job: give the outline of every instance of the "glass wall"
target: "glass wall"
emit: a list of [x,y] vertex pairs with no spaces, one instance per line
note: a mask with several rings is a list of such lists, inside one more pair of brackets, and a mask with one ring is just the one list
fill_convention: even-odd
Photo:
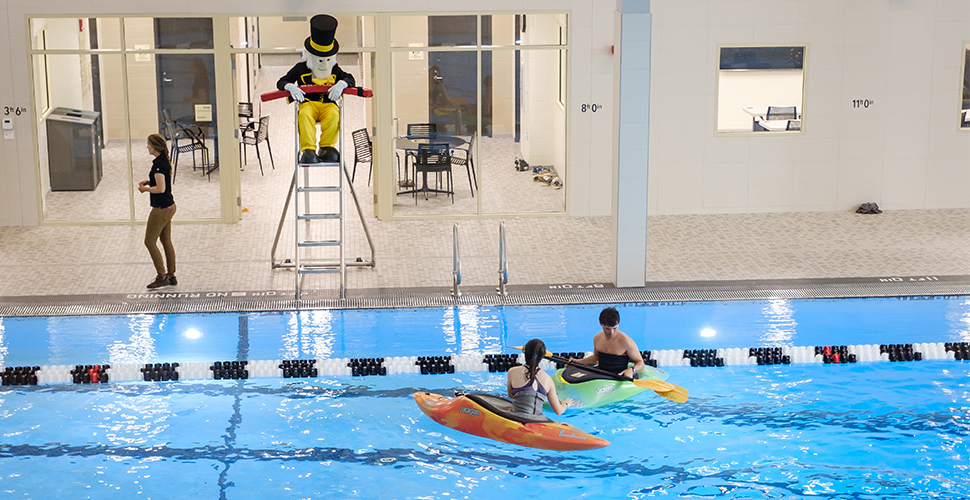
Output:
[[717,90],[717,133],[782,132],[797,133],[801,130],[804,89],[804,61],[806,46],[779,46],[735,47],[719,47]]
[[168,139],[173,164],[177,163],[173,187],[181,219],[217,219],[221,217],[212,20],[208,18],[124,18],[71,18],[31,18],[33,80],[36,108],[43,217],[45,221],[129,221],[146,219],[149,209],[148,195],[137,192],[138,181],[147,179],[152,159],[146,148],[146,137],[159,132]]
[[[221,219],[228,212],[229,192],[238,190],[242,217],[278,220],[291,178],[296,146],[293,106],[282,99],[263,101],[259,96],[276,91],[278,79],[299,62],[311,15],[285,16],[171,17],[31,18],[31,55],[44,221],[135,221],[147,218],[149,199],[135,188],[147,177],[152,158],[144,147],[148,134],[160,133],[168,140],[174,171],[173,188],[181,220]],[[366,216],[373,216],[374,180],[389,175],[397,189],[393,215],[467,215],[564,212],[565,208],[568,21],[565,13],[489,15],[389,15],[388,45],[376,47],[375,15],[338,15],[337,41],[341,44],[336,63],[355,77],[356,85],[391,94],[392,123],[374,124],[374,99],[345,98],[342,120],[345,159]],[[220,95],[222,106],[233,106],[238,116],[219,133],[215,75],[231,75],[232,96]],[[390,89],[374,89],[377,57],[390,61]],[[240,150],[239,164],[227,165],[219,159],[220,138]],[[393,158],[370,157],[368,141],[393,141]],[[217,22],[228,22],[229,41],[215,39]],[[429,145],[441,145],[437,167],[428,163]],[[233,69],[215,67],[227,48]],[[225,168],[240,169],[240,175],[227,176]],[[379,130],[394,132],[379,138]]]
[[566,169],[565,114],[567,43],[565,14],[392,16],[390,37],[392,66],[396,201],[394,215],[465,215],[495,213],[563,212],[565,208],[564,183]]
[[960,117],[960,127],[965,129],[970,128],[970,41],[964,45],[964,52],[962,78],[963,76],[962,87]]

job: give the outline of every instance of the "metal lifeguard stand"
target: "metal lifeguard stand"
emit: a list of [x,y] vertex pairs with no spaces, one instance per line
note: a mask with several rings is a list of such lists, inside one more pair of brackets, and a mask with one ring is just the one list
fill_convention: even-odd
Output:
[[[344,161],[347,152],[342,129],[338,135],[338,144],[341,157],[340,162],[328,163],[299,163],[299,106],[294,106],[294,119],[296,138],[295,144],[294,173],[282,211],[271,253],[272,268],[295,268],[295,299],[301,301],[303,277],[308,274],[340,273],[340,299],[346,298],[346,266],[362,266],[375,267],[374,245],[355,190]],[[369,261],[346,262],[345,185],[348,186],[369,245],[371,254]],[[296,201],[293,220],[295,231],[295,258],[292,262],[287,259],[281,262],[277,260],[276,253],[291,199]],[[315,223],[339,223],[339,237],[311,239]],[[372,90],[359,87],[347,87],[336,104],[341,111],[341,129],[343,124],[343,96],[350,95],[368,98],[373,96]],[[339,248],[338,260],[317,258],[305,254],[322,247]],[[331,180],[321,180],[319,176],[311,176],[311,170],[320,169],[326,170],[339,168],[336,184]],[[289,91],[276,91],[260,95],[263,102],[290,96]],[[329,91],[330,85],[299,86],[305,93],[320,93]],[[336,210],[332,210],[334,194],[338,197]]]

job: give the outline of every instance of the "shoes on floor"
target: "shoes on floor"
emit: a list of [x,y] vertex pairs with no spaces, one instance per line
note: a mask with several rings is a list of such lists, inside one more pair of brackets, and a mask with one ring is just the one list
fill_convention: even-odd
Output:
[[168,277],[169,285],[174,286],[178,284],[177,278],[174,276]]
[[157,276],[153,282],[147,285],[147,289],[153,289],[171,285],[169,278],[168,279],[163,276]]

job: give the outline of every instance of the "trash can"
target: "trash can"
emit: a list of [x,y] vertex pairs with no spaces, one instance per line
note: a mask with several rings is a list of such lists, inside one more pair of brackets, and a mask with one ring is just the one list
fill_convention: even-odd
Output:
[[101,148],[101,118],[99,112],[56,107],[46,118],[50,185],[52,191],[94,191],[103,175]]

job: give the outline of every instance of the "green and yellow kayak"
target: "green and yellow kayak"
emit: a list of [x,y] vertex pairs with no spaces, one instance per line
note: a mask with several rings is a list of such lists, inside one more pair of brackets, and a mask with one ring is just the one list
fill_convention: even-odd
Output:
[[[570,408],[593,408],[624,400],[639,394],[649,389],[637,386],[631,381],[620,381],[593,373],[585,372],[580,369],[568,367],[556,371],[552,376],[558,396],[561,401],[567,399],[573,400]],[[664,381],[670,376],[662,370],[646,365],[638,374],[638,379],[643,380],[648,379]]]

